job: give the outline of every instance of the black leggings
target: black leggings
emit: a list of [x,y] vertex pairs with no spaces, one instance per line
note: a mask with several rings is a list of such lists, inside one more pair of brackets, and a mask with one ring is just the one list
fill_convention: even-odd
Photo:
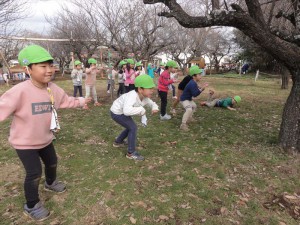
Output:
[[135,88],[134,84],[129,84],[129,86],[125,86],[125,93],[127,93],[133,90],[135,90]]
[[159,91],[158,91],[160,99],[161,99],[161,116],[164,116],[166,114],[167,102],[167,98],[168,94],[167,92]]
[[32,149],[21,150],[15,149],[26,171],[26,175],[24,183],[24,187],[25,197],[27,202],[26,203],[29,208],[32,208],[35,204],[39,202],[38,186],[42,175],[42,167],[40,159],[41,158],[45,166],[45,175],[47,184],[51,184],[55,181],[56,177],[57,163],[57,158],[55,150],[52,143],[47,146],[41,149],[37,149],[31,150]]
[[77,93],[77,90],[79,90],[79,93],[80,97],[83,97],[82,92],[82,86],[74,86],[74,92],[73,96],[76,97]]
[[125,88],[124,83],[119,83],[119,88],[117,94],[118,97],[123,94],[124,94],[125,90]]

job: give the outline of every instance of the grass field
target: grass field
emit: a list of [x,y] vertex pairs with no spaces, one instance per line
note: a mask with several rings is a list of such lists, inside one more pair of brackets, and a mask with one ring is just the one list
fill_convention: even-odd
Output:
[[[217,108],[211,109],[199,106],[195,116],[197,122],[190,126],[191,131],[183,134],[179,129],[183,110],[178,106],[178,115],[171,120],[161,122],[158,115],[148,117],[148,127],[138,126],[138,150],[147,159],[143,162],[134,162],[124,157],[126,149],[113,148],[112,143],[122,128],[111,120],[109,113],[111,102],[105,91],[105,81],[98,81],[99,100],[105,103],[101,108],[91,106],[91,110],[73,109],[59,110],[62,129],[54,143],[59,157],[58,178],[67,183],[68,191],[60,195],[45,192],[40,184],[40,196],[52,213],[51,218],[42,224],[185,224],[299,224],[300,220],[292,209],[299,210],[276,202],[284,193],[291,195],[300,194],[300,163],[299,156],[285,154],[278,146],[277,140],[281,119],[282,109],[289,92],[288,90],[281,90],[277,79],[261,79],[254,83],[254,77],[241,78],[234,76],[207,76],[202,79],[216,90],[217,97],[225,97],[240,94],[242,101],[236,112]],[[10,146],[7,140],[9,132],[10,120],[0,123],[0,224],[35,224],[21,213],[24,201],[23,186],[24,172],[15,152]],[[71,94],[73,89],[71,81],[56,81],[57,84]],[[207,98],[207,90],[196,99],[197,104]],[[2,85],[0,89],[0,95],[8,88]],[[140,118],[136,118],[136,122],[140,125]],[[152,97],[159,104],[159,99]]]

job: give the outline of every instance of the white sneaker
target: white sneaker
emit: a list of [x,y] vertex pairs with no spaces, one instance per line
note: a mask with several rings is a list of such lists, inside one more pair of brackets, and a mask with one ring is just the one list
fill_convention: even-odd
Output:
[[163,116],[160,115],[160,119],[163,120],[170,120],[171,118],[171,116],[167,114],[166,114]]

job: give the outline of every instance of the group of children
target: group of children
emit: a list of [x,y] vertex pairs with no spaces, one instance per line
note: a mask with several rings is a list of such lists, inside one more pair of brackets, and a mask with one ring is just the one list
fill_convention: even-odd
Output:
[[[55,84],[50,82],[53,74],[53,59],[47,50],[37,45],[30,45],[20,51],[18,59],[25,72],[30,75],[30,79],[14,86],[0,97],[0,122],[13,115],[13,119],[10,130],[9,141],[15,150],[24,167],[26,174],[24,185],[25,198],[24,213],[36,221],[42,221],[49,217],[50,213],[40,201],[38,189],[42,173],[41,159],[45,166],[45,181],[44,186],[45,190],[60,193],[66,191],[66,185],[58,181],[56,176],[57,164],[57,156],[52,142],[54,138],[53,134],[60,129],[56,110],[60,108],[69,108],[82,107],[87,108],[87,104],[91,101],[90,94],[92,91],[95,105],[99,105],[95,87],[97,68],[95,59],[88,59],[89,66],[86,70],[86,97],[82,98],[82,79],[84,75],[80,61],[75,61],[75,67],[72,73],[74,88],[74,96],[79,92],[81,97],[71,97]],[[147,126],[147,120],[145,106],[147,105],[151,107],[152,114],[158,113],[159,109],[156,103],[151,100],[155,85],[152,77],[143,73],[141,64],[137,64],[134,70],[134,60],[120,61],[120,69],[118,73],[119,83],[122,77],[126,93],[119,88],[118,92],[120,96],[113,103],[110,109],[111,118],[125,128],[114,141],[113,146],[118,147],[128,146],[126,157],[135,160],[145,160],[136,150],[137,126],[131,116],[142,116],[142,125]],[[201,78],[201,69],[197,66],[192,66],[187,77],[179,84],[179,90],[177,96],[185,110],[180,128],[188,131],[187,123],[193,120],[193,114],[196,108],[193,98],[197,96],[204,90],[206,85],[200,89],[197,83]],[[171,117],[166,113],[168,91],[171,85],[179,81],[170,76],[178,66],[175,61],[171,60],[166,63],[164,70],[160,75],[158,82],[158,90],[161,101],[160,119],[167,120]],[[216,99],[211,102],[201,103],[208,106],[231,106],[242,99],[237,96],[231,99]],[[175,100],[173,107],[175,108]]]

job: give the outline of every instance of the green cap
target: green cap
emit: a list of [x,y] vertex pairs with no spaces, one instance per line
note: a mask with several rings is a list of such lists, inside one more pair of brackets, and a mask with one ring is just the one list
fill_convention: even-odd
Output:
[[95,58],[90,58],[89,60],[88,58],[88,63],[91,64],[97,64],[97,60],[93,59]]
[[241,97],[239,96],[234,96],[234,100],[238,103],[241,101]]
[[173,60],[169,60],[166,64],[166,66],[175,68],[178,67],[177,63]]
[[202,73],[202,69],[198,68],[200,67],[196,65],[192,66],[191,66],[189,70],[189,75],[192,76],[197,74],[201,74]]
[[155,85],[152,78],[148,75],[146,74],[142,74],[138,76],[137,76],[134,83],[135,87],[139,87],[149,89],[155,87]]
[[75,60],[74,65],[76,66],[82,63],[78,60]]
[[161,62],[160,65],[161,66],[165,66],[165,63]]
[[124,60],[122,60],[119,62],[119,66],[122,66],[127,64],[128,63]]
[[127,63],[130,63],[128,64],[134,65],[135,63],[133,59],[126,59]]
[[51,60],[53,60],[53,58],[47,50],[42,47],[38,45],[29,45],[20,51],[18,56],[18,60],[21,66],[27,66],[34,63],[40,63],[45,62]]
[[137,62],[136,65],[136,67],[141,66],[142,66],[142,63],[141,62]]

